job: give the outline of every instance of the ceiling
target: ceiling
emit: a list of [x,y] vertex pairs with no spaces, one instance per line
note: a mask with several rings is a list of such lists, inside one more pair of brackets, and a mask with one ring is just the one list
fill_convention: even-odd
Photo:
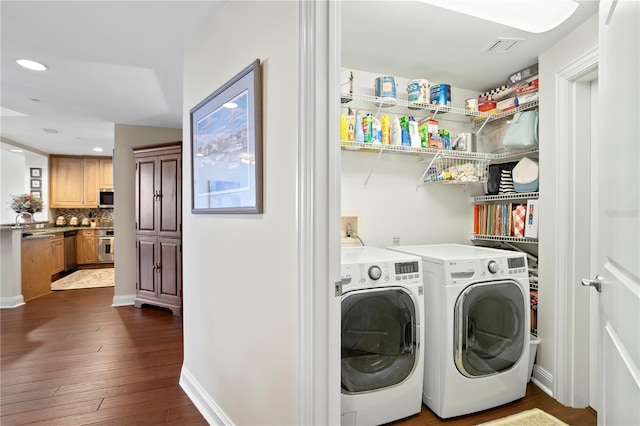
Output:
[[[101,147],[104,155],[112,155],[114,123],[175,128],[182,128],[182,100],[183,52],[225,1],[5,1],[0,2],[1,34],[1,101],[0,133],[3,150],[9,144],[18,145],[49,154],[98,155],[92,148]],[[342,67],[408,78],[422,78],[480,92],[503,85],[509,74],[537,62],[538,55],[596,12],[599,4],[595,1],[580,1],[580,7],[561,27],[542,34],[532,34],[444,10],[415,1],[342,1]],[[483,51],[499,37],[523,39],[506,53],[487,53]],[[24,70],[14,62],[19,58],[28,58],[42,62],[50,68],[44,72]]]

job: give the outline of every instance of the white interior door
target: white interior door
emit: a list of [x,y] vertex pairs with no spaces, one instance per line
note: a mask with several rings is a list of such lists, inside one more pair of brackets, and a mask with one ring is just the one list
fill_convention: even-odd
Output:
[[638,47],[640,15],[640,2],[601,0],[599,14],[599,41],[600,63],[599,78],[602,126],[598,140],[599,167],[598,174],[600,178],[598,214],[599,220],[598,240],[599,260],[598,275],[602,277],[599,298],[601,332],[600,337],[599,377],[600,399],[597,423],[608,425],[640,425],[640,249],[639,202],[640,162],[638,137],[640,133],[640,82],[640,51]]

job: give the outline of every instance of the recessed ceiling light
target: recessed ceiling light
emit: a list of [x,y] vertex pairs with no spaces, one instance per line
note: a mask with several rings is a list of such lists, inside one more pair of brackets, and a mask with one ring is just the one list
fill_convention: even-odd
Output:
[[238,105],[236,103],[232,102],[228,102],[223,104],[223,107],[231,109],[238,107]]
[[103,152],[103,149],[99,147],[95,147],[94,149],[93,147],[93,151],[98,152]]
[[21,153],[24,151],[20,149],[10,149],[11,152],[20,153]]
[[44,71],[48,69],[46,66],[38,62],[26,59],[17,59],[16,62],[21,66],[28,69],[36,71]]
[[578,6],[578,2],[571,0],[562,0],[546,1],[542,4],[539,0],[499,1],[469,1],[433,0],[419,0],[425,3],[479,18],[532,33],[541,33],[551,30],[559,25],[572,15]]

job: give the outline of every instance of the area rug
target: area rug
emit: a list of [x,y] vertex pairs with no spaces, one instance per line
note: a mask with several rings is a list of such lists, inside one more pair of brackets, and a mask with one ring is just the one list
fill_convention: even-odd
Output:
[[520,413],[492,421],[478,425],[479,426],[556,426],[568,426],[567,424],[545,412],[537,408],[529,410]]
[[90,288],[114,286],[114,268],[104,268],[102,269],[85,269],[79,270],[67,276],[55,281],[51,285],[51,290],[66,290]]

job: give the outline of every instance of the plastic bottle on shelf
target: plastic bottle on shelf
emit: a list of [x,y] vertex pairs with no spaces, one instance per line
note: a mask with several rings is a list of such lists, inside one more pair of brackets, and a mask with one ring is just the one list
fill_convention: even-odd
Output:
[[389,115],[383,115],[381,119],[381,144],[386,145],[390,144],[390,119]]
[[407,116],[402,116],[401,118],[400,116],[401,136],[401,145],[406,146],[411,146],[410,132],[409,125],[409,117]]
[[375,117],[372,116],[372,143],[375,144],[381,144],[382,136],[381,122]]
[[356,110],[355,115],[355,141],[360,143],[364,142],[364,135],[362,121],[362,114],[360,110]]
[[390,132],[390,145],[401,145],[402,141],[402,131],[400,122],[398,116],[394,116],[391,121]]
[[409,129],[410,141],[411,147],[416,148],[421,148],[421,141],[418,128],[418,124],[413,116],[409,116]]
[[372,143],[373,141],[373,118],[371,114],[367,114],[367,115],[363,117],[362,121],[363,137],[363,142],[366,143]]
[[356,124],[355,116],[353,111],[350,107],[348,110],[347,121],[348,121],[347,134],[347,141],[350,142],[354,142],[355,138],[355,122]]

